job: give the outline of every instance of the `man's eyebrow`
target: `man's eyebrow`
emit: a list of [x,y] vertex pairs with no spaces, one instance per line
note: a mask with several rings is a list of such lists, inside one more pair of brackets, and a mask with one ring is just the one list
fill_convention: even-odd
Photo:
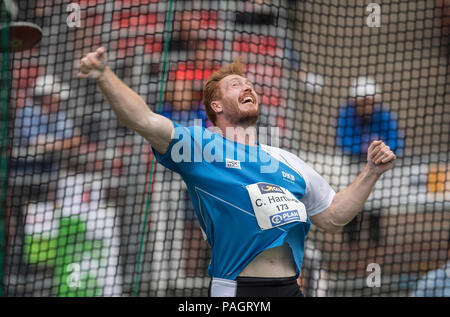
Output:
[[233,83],[237,81],[240,82],[241,81],[240,78],[236,77],[235,78],[231,78],[229,81],[229,83]]
[[242,83],[246,82],[244,83],[251,85],[252,87],[254,86],[253,82],[248,79],[244,79],[240,77],[233,77],[235,78],[231,78],[228,83],[231,84],[235,83],[234,82]]

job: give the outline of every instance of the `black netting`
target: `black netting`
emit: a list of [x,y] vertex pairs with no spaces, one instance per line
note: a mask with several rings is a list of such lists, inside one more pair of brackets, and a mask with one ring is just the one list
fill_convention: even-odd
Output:
[[11,71],[11,85],[0,89],[9,93],[9,101],[2,100],[2,132],[7,126],[8,135],[1,134],[3,150],[8,143],[8,170],[2,169],[2,193],[6,193],[6,208],[1,207],[0,220],[5,219],[3,262],[3,295],[11,296],[206,296],[210,280],[207,271],[211,251],[203,238],[184,184],[179,176],[154,162],[149,143],[119,122],[93,81],[76,79],[78,63],[83,56],[101,46],[106,47],[110,68],[146,101],[151,109],[184,124],[200,118],[205,126],[210,125],[201,103],[203,83],[213,71],[241,55],[247,76],[254,83],[261,100],[259,127],[279,127],[279,146],[298,155],[324,177],[336,191],[344,189],[357,175],[364,165],[368,141],[381,137],[396,152],[398,159],[394,168],[382,176],[360,214],[339,233],[331,234],[313,227],[308,235],[300,283],[306,296],[371,296],[450,295],[449,257],[450,207],[449,123],[450,119],[449,59],[450,1],[386,1],[372,6],[359,1],[231,1],[86,0],[74,1],[19,0],[17,21],[33,22],[42,28],[43,38],[33,49],[13,53],[2,52],[2,76]]

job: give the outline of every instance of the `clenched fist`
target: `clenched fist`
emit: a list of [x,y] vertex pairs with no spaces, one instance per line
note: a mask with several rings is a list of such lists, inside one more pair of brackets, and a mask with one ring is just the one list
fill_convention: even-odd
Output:
[[392,151],[383,141],[377,140],[379,141],[373,141],[370,145],[368,149],[367,160],[370,168],[374,171],[379,174],[383,173],[393,166],[396,159],[396,155]]
[[107,65],[106,49],[104,47],[100,47],[94,52],[88,53],[85,57],[81,59],[78,71],[77,78],[89,78],[97,80],[101,77]]

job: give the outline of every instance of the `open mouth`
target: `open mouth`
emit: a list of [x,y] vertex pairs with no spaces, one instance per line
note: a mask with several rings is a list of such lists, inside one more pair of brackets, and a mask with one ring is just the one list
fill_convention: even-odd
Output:
[[256,104],[255,103],[256,101],[253,96],[247,95],[248,96],[244,96],[243,99],[242,97],[240,102],[243,104],[248,103]]

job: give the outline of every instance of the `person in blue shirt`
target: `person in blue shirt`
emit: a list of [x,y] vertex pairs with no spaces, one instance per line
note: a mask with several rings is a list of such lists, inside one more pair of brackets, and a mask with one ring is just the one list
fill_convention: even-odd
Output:
[[94,79],[116,115],[129,128],[139,133],[151,144],[158,161],[164,166],[180,174],[187,186],[201,229],[212,251],[211,261],[208,272],[211,277],[210,296],[303,296],[297,281],[300,272],[305,246],[305,239],[311,224],[329,232],[337,232],[357,215],[380,176],[394,165],[396,155],[380,140],[373,141],[368,149],[367,164],[355,180],[345,189],[336,193],[324,179],[296,155],[276,147],[257,143],[254,127],[259,115],[259,98],[252,84],[243,74],[243,65],[238,61],[223,67],[209,77],[203,88],[203,101],[209,120],[214,124],[214,129],[205,129],[201,125],[185,127],[151,111],[142,98],[125,85],[112,71],[108,65],[105,48],[101,47],[81,59],[77,77]]
[[32,97],[28,99],[24,107],[17,108],[15,114],[12,146],[13,146],[10,165],[12,176],[16,176],[31,175],[39,173],[47,173],[57,171],[60,163],[57,155],[64,150],[69,150],[77,147],[82,143],[82,137],[77,129],[75,129],[73,120],[68,117],[66,111],[62,105],[68,99],[69,87],[61,82],[55,75],[47,75],[37,77]]
[[395,113],[383,107],[381,103],[376,100],[379,99],[380,88],[371,77],[358,77],[352,84],[350,90],[350,97],[348,101],[339,108],[338,112],[336,136],[336,144],[345,154],[365,157],[370,143],[374,140],[383,140],[398,157],[402,154],[404,146],[404,142],[402,134],[399,130],[398,122]]

